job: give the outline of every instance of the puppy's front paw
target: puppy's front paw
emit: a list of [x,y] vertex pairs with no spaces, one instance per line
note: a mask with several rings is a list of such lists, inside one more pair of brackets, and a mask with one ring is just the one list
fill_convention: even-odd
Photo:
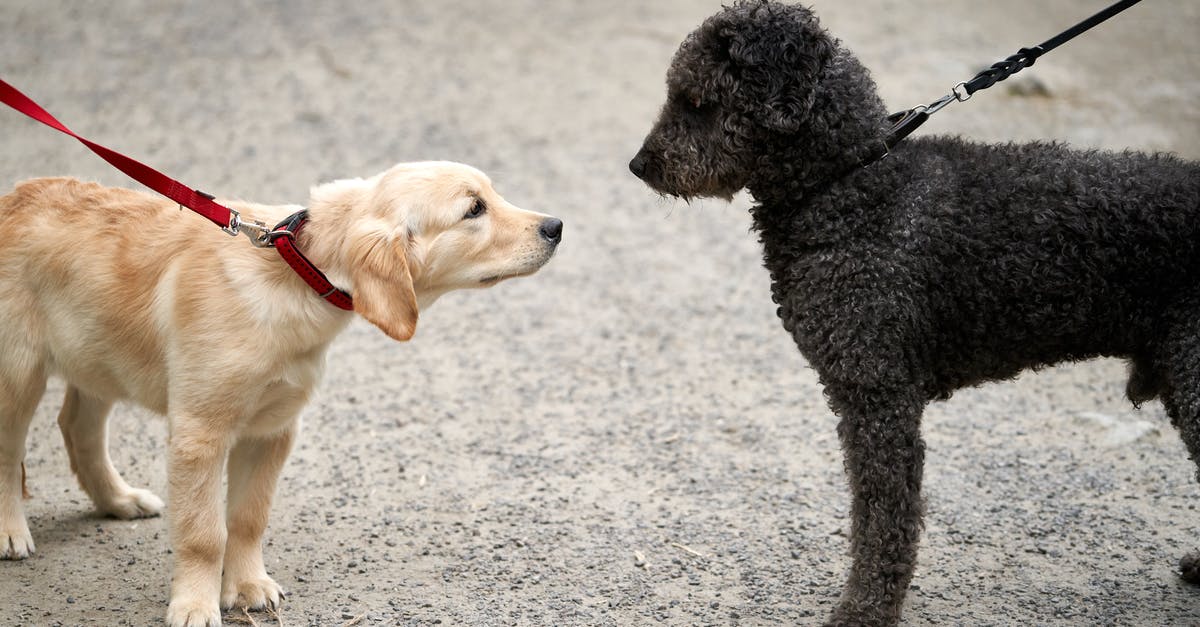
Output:
[[7,560],[19,560],[27,558],[33,554],[35,550],[34,542],[26,524],[22,520],[19,525],[0,525],[0,559]]
[[115,496],[102,507],[103,512],[116,518],[125,520],[158,516],[164,510],[164,503],[159,497],[147,490],[141,489],[131,489],[126,492]]
[[169,606],[167,616],[167,624],[171,627],[221,627],[222,621],[219,607],[214,603],[178,599],[173,599]]
[[260,576],[244,579],[238,582],[230,581],[224,582],[221,600],[221,608],[226,609],[237,607],[243,607],[253,610],[271,608],[277,608],[284,597],[284,593],[281,587],[271,578],[264,573]]

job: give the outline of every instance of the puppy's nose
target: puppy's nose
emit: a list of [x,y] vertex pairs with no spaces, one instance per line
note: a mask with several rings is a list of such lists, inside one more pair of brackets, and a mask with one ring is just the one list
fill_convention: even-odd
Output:
[[539,230],[540,235],[546,240],[553,244],[559,243],[561,239],[563,226],[563,222],[556,218],[548,218],[541,223]]
[[644,178],[647,163],[646,152],[644,148],[642,148],[629,163],[629,168],[632,173],[633,174],[640,179]]

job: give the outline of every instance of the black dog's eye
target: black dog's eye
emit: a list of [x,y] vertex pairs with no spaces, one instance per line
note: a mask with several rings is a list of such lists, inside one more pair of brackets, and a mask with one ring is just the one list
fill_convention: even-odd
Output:
[[707,100],[698,95],[688,95],[681,93],[674,97],[675,106],[685,115],[708,117],[719,110],[718,104],[711,100]]
[[464,215],[464,219],[472,219],[477,218],[484,214],[487,208],[486,205],[482,199],[476,199],[470,210]]
[[682,106],[688,109],[695,110],[700,109],[704,104],[702,100],[699,96],[685,94],[681,92],[674,95],[673,99]]

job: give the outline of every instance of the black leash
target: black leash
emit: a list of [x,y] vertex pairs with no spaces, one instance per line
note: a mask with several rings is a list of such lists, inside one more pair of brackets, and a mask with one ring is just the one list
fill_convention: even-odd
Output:
[[903,140],[932,115],[952,102],[965,102],[976,92],[985,89],[1034,64],[1036,59],[1142,0],[1121,0],[1087,19],[1041,44],[1030,48],[1022,48],[1015,54],[995,63],[969,80],[955,85],[951,92],[927,105],[921,105],[908,110],[891,114],[887,119],[894,124],[887,137],[869,148],[858,159],[858,167],[864,167],[886,156],[892,148]]

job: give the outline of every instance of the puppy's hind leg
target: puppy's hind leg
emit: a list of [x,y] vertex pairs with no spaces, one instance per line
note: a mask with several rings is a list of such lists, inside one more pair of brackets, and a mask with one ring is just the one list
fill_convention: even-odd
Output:
[[838,429],[844,452],[846,469],[853,497],[851,512],[851,547],[852,567],[838,606],[828,625],[893,625],[898,622],[902,604],[916,565],[917,546],[922,526],[923,504],[920,490],[923,470],[924,444],[919,429],[925,399],[915,390],[887,391],[857,387],[827,387],[832,408],[841,418]]
[[24,514],[23,503],[25,442],[30,422],[45,388],[45,376],[40,366],[32,368],[19,366],[11,353],[0,365],[0,559],[25,559],[36,550]]
[[69,456],[72,470],[76,474],[81,486],[101,512],[120,519],[129,519],[156,516],[162,512],[164,505],[161,499],[147,490],[133,488],[126,483],[113,466],[108,451],[107,419],[111,408],[111,402],[91,396],[68,384],[58,421]]

